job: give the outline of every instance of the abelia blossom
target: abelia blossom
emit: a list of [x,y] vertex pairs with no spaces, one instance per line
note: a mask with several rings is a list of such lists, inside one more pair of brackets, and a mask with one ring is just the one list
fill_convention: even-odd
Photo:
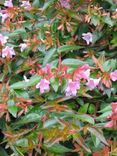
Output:
[[4,23],[5,21],[9,16],[9,14],[5,11],[7,10],[0,10],[0,15],[2,18],[1,22]]
[[60,2],[61,6],[67,9],[70,9],[70,3],[69,5],[70,0],[60,0]]
[[70,79],[69,81],[68,79],[67,89],[66,87],[65,92],[66,96],[76,96],[78,88],[79,90],[80,88],[80,82],[78,81],[73,81]]
[[0,42],[2,46],[6,43],[7,43],[8,37],[6,36],[2,36],[4,35],[0,34]]
[[49,87],[50,82],[49,81],[45,79],[41,79],[40,81],[36,86],[36,88],[40,89],[40,93],[42,93],[42,95],[45,91],[49,91],[50,89],[50,85]]
[[93,37],[92,33],[88,32],[87,33],[83,33],[82,36],[82,40],[83,38],[86,42],[88,46],[91,42],[92,44]]
[[117,102],[112,102],[111,104],[112,108],[112,112],[108,117],[108,119],[112,119],[110,121],[106,123],[105,127],[108,128],[112,128],[113,126],[117,126],[116,124],[117,120]]
[[21,50],[22,53],[27,47],[27,44],[25,43],[21,43],[19,46]]
[[110,73],[110,77],[112,81],[117,81],[117,70],[115,70],[115,71]]
[[113,102],[111,103],[112,107],[112,111],[113,113],[117,113],[117,102]]
[[4,6],[9,7],[13,7],[13,5],[12,0],[6,0],[4,4]]
[[3,58],[7,57],[12,58],[13,55],[15,55],[15,51],[14,51],[13,47],[6,46],[2,51],[2,56]]
[[93,90],[94,88],[98,87],[100,81],[100,77],[99,79],[96,79],[90,78],[86,84],[89,90]]
[[21,7],[23,7],[28,10],[32,9],[31,8],[31,5],[29,1],[22,1]]
[[90,75],[90,68],[88,64],[86,64],[82,66],[77,68],[74,72],[73,78],[74,80],[78,80],[78,82],[81,78],[82,79],[88,80]]

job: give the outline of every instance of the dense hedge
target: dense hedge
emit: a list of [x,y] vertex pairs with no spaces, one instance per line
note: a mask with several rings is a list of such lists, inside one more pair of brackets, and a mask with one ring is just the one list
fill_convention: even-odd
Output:
[[0,155],[5,156],[11,155],[14,156],[75,156],[116,156],[117,152],[117,78],[117,0],[35,0],[29,1],[19,0],[0,0],[0,9],[0,68],[0,127],[1,131],[0,148]]

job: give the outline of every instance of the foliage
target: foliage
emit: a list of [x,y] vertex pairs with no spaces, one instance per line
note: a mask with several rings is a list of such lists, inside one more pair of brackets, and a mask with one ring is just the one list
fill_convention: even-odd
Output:
[[116,57],[117,53],[117,0],[35,0],[31,1],[17,0],[0,0],[0,8],[1,6],[0,14],[1,21],[0,22],[0,127],[1,131],[0,152],[4,156],[10,155],[19,156],[23,156],[28,154],[38,156],[68,156],[72,155],[89,156],[107,156],[107,153],[111,156],[117,155],[117,143],[116,139],[117,121],[117,61]]

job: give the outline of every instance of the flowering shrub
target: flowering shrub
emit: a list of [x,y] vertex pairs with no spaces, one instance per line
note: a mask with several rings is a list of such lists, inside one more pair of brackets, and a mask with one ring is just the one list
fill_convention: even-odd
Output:
[[17,0],[1,0],[0,3],[1,8],[0,12],[0,77],[0,126],[1,132],[0,151],[3,155],[22,156],[28,155],[33,156],[68,156],[72,155],[89,156],[98,156],[117,155],[116,137],[117,123],[117,61],[116,57],[117,41],[117,4],[116,0],[67,0],[35,0],[31,1]]

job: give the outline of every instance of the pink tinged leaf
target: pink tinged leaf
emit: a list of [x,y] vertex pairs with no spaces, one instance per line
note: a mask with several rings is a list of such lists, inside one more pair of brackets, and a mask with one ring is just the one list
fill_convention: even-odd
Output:
[[86,64],[82,66],[77,68],[74,75],[74,80],[77,80],[75,81],[82,79],[88,80],[90,76],[90,68],[88,64]]
[[90,78],[86,84],[89,89],[89,90],[93,90],[94,88],[98,87],[100,80],[100,79],[101,78],[97,79]]
[[106,123],[104,127],[107,128],[112,128],[113,126],[113,121],[108,121],[110,122]]
[[13,55],[15,55],[15,51],[14,51],[13,47],[10,47],[6,46],[2,51],[2,58],[3,58],[7,57],[12,58]]
[[115,70],[115,71],[110,73],[110,77],[112,81],[117,81],[117,70]]
[[2,36],[4,35],[0,34],[0,42],[2,46],[6,43],[7,43],[8,37],[6,36]]
[[83,33],[82,36],[82,40],[83,38],[86,42],[88,46],[91,42],[92,43],[93,36],[92,33],[88,32],[87,33]]
[[78,88],[79,90],[80,88],[80,82],[78,81],[73,81],[70,79],[69,81],[68,79],[68,84],[66,90],[65,88],[65,92],[66,96],[76,96]]
[[13,5],[12,0],[6,0],[4,4],[4,6],[9,7],[13,7]]
[[45,91],[49,91],[50,89],[50,85],[49,87],[50,82],[49,81],[45,79],[41,79],[40,81],[36,86],[36,88],[40,89],[40,93],[42,93],[42,95]]

